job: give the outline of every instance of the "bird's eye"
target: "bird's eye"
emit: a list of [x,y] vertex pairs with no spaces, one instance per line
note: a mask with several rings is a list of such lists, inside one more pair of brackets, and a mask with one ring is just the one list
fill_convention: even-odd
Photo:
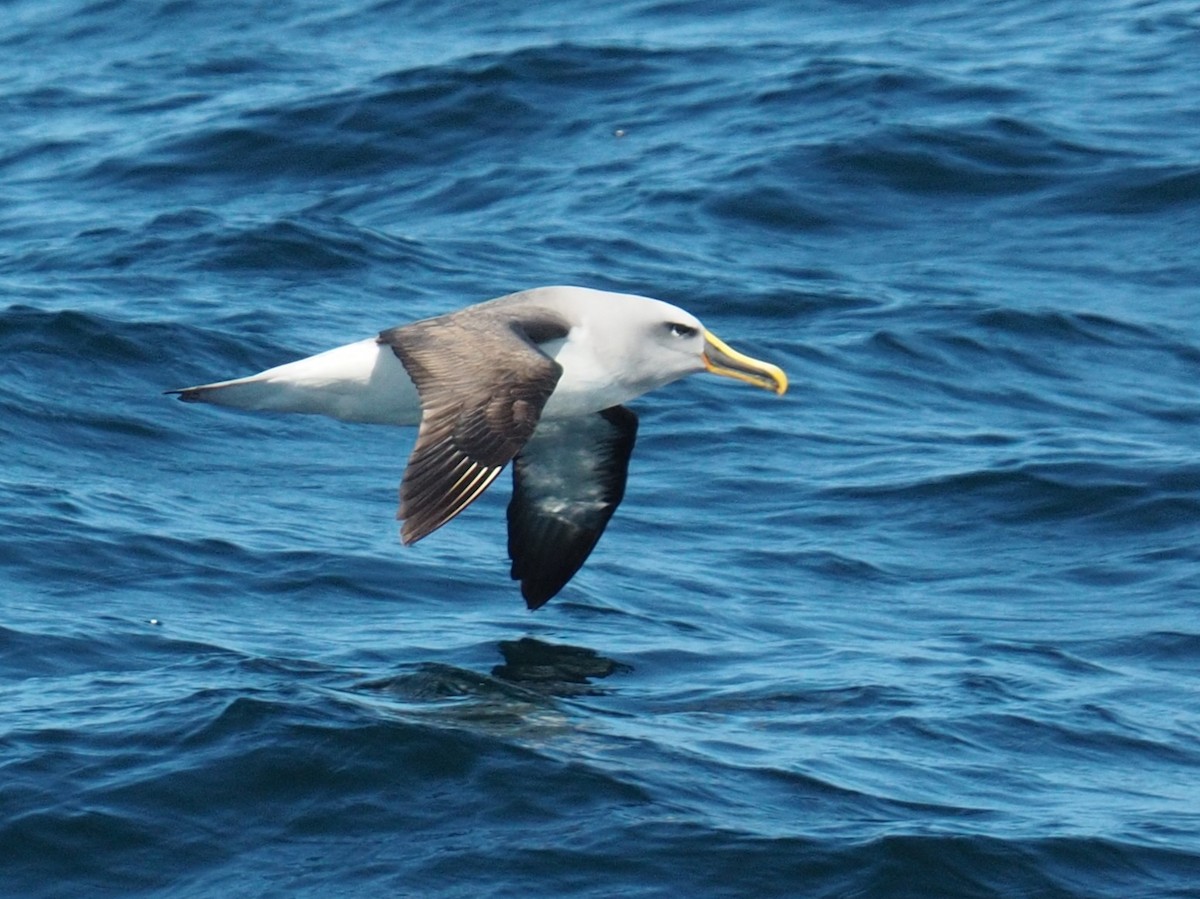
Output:
[[697,330],[695,327],[680,323],[667,323],[667,328],[673,336],[684,338],[688,338],[697,334]]

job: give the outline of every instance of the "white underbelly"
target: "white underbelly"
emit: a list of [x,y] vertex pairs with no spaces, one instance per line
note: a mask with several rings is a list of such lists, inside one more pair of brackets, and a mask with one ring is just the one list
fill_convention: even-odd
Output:
[[270,369],[253,376],[205,386],[202,400],[220,405],[249,410],[325,415],[345,421],[415,426],[421,419],[417,392],[402,364],[389,347],[369,338]]
[[611,367],[598,363],[590,349],[569,341],[555,341],[541,348],[563,366],[563,371],[553,393],[543,409],[543,418],[558,419],[588,415],[629,401],[640,394],[618,379],[618,374]]

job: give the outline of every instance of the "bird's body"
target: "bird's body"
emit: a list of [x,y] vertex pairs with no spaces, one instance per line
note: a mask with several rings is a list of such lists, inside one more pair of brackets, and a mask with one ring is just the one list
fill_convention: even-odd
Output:
[[777,367],[741,356],[716,339],[690,313],[656,299],[572,287],[547,287],[525,291],[410,324],[248,377],[173,391],[185,400],[259,411],[319,414],[351,422],[421,426],[401,487],[404,543],[412,543],[446,523],[481,494],[508,462],[514,460],[514,496],[509,508],[509,550],[528,605],[534,609],[555,594],[584,562],[623,495],[626,470],[636,431],[636,417],[621,404],[688,374],[707,369],[783,393],[787,379]]
[[256,375],[189,389],[195,393],[180,392],[185,399],[256,411],[319,414],[350,422],[415,426],[420,423],[421,411],[417,390],[404,368],[389,347],[380,344],[376,338],[368,338],[270,369]]

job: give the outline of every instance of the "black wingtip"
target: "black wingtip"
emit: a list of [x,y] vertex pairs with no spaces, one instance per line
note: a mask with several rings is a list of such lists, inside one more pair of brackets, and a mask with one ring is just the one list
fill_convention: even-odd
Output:
[[522,595],[529,611],[535,611],[543,606],[559,592],[564,584],[552,589],[548,589],[545,584],[535,584],[526,579],[521,586]]

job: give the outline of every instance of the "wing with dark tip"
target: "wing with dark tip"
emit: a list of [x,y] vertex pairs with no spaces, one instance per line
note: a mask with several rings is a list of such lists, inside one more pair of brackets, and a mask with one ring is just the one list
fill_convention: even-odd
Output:
[[565,337],[566,326],[540,317],[524,320],[475,308],[381,332],[378,340],[393,349],[417,388],[423,412],[418,435],[401,483],[399,517],[403,522],[401,540],[410,545],[445,524],[476,499],[526,443],[537,427],[543,408],[561,376],[562,367],[538,348],[529,335]]
[[511,577],[521,581],[522,593],[529,608],[537,609],[560,591],[582,565],[595,546],[624,495],[628,466],[636,437],[637,415],[618,405],[589,416],[544,422],[514,461],[514,492],[508,508],[509,554],[512,561]]

